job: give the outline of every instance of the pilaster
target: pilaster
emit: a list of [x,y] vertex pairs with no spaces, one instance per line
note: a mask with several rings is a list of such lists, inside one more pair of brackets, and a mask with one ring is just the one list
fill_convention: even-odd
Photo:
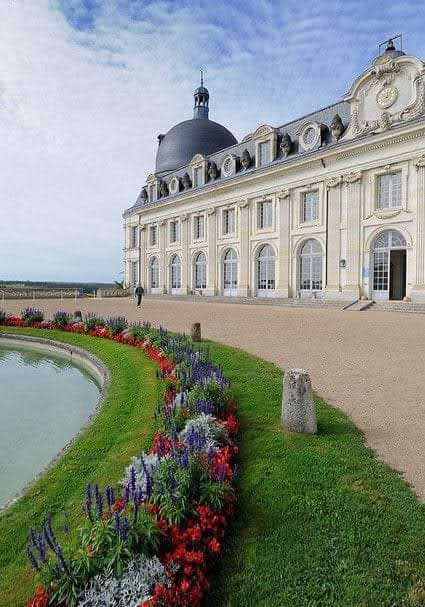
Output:
[[147,291],[147,281],[146,258],[146,248],[147,244],[146,240],[147,232],[145,225],[141,225],[139,232],[139,281],[141,286]]
[[206,216],[207,218],[208,249],[207,268],[207,287],[202,293],[207,296],[213,296],[217,294],[217,265],[216,226],[216,209],[212,207],[207,210]]
[[250,265],[249,256],[249,211],[250,209],[248,200],[244,199],[238,203],[240,222],[239,230],[240,238],[240,257],[239,264],[240,270],[238,290],[239,297],[250,297],[249,263]]
[[290,206],[291,194],[290,190],[282,190],[277,197],[277,203],[279,210],[279,236],[278,259],[278,271],[276,289],[276,297],[288,298],[289,294],[289,277],[290,273],[289,266],[289,247],[290,219]]
[[165,250],[166,246],[166,229],[167,225],[165,220],[159,221],[159,234],[160,256],[159,262],[160,266],[159,275],[159,288],[161,294],[167,292],[167,262]]
[[421,302],[425,302],[425,155],[416,160],[414,164],[417,170],[417,178],[416,223],[416,260],[415,283],[410,296],[412,301]]
[[329,179],[326,185],[327,199],[327,256],[325,261],[327,269],[327,278],[324,292],[325,298],[334,299],[341,297],[340,270],[340,259],[341,255],[340,242],[341,204],[341,196],[343,179],[341,175]]
[[360,219],[361,199],[362,171],[347,173],[343,177],[343,181],[347,190],[347,234],[346,277],[347,281],[343,289],[344,298],[351,299],[358,299],[360,294]]
[[181,276],[181,290],[182,294],[188,294],[190,287],[190,266],[188,248],[188,235],[189,223],[188,219],[187,214],[182,214],[180,217],[180,226],[181,234],[180,232],[181,242],[181,267],[182,271]]

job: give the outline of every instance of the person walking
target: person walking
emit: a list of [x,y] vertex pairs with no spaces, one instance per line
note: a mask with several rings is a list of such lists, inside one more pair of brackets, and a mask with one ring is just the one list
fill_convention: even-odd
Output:
[[135,296],[137,299],[137,306],[139,307],[141,306],[142,298],[144,294],[144,289],[139,283],[135,290]]

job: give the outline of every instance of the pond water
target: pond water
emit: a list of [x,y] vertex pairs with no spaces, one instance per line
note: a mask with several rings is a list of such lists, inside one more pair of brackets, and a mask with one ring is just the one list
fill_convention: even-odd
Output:
[[23,348],[0,345],[0,509],[35,477],[42,471],[80,429],[92,414],[99,397],[99,388],[97,382],[87,371],[64,358]]

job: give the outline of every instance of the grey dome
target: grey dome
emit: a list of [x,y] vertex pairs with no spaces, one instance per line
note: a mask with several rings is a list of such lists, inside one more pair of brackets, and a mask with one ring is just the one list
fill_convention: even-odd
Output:
[[205,119],[194,118],[180,123],[173,127],[162,139],[159,146],[156,157],[156,174],[162,174],[188,164],[197,153],[208,155],[238,143],[230,131],[223,126],[207,118]]

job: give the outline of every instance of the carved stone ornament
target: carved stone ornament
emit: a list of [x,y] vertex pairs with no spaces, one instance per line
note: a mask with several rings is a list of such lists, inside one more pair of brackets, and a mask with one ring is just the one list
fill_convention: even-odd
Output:
[[223,162],[221,172],[222,172],[222,176],[227,177],[234,175],[236,171],[236,162],[237,158],[235,155],[231,154],[227,156],[226,156]]
[[183,176],[182,181],[183,189],[186,190],[190,189],[192,186],[192,182],[188,173],[186,172]]
[[212,207],[211,207],[207,209],[207,215],[210,216],[215,214],[216,212],[216,208]]
[[158,222],[160,227],[162,227],[166,225],[166,220],[163,219]]
[[290,153],[292,149],[292,142],[291,138],[289,134],[285,132],[282,136],[279,148],[279,156],[282,158],[286,158]]
[[326,185],[328,189],[333,188],[338,186],[343,183],[343,179],[342,175],[336,175],[338,176],[334,176],[328,179]]
[[241,159],[241,165],[244,170],[246,170],[250,167],[252,163],[252,159],[250,154],[248,150],[246,149],[245,149],[242,154]]
[[186,213],[182,213],[184,214],[180,215],[180,220],[181,222],[185,222],[186,221],[188,216],[187,215]]
[[425,154],[414,161],[414,165],[415,165],[417,169],[425,167]]
[[237,206],[241,209],[247,208],[249,205],[249,201],[248,199],[244,199],[237,202]]
[[361,180],[362,178],[362,171],[357,171],[359,172],[351,172],[343,176],[344,183],[349,184],[351,184]]
[[148,193],[146,187],[143,187],[141,191],[139,196],[140,200],[144,202],[144,203],[147,202],[148,198]]
[[167,197],[169,194],[169,189],[167,184],[165,181],[161,181],[160,184],[160,196],[163,197]]
[[289,198],[290,196],[290,190],[288,189],[287,189],[280,191],[278,194],[278,198],[283,199]]
[[207,171],[209,180],[213,181],[217,179],[218,175],[218,169],[217,165],[214,161],[210,161],[208,164],[208,169]]
[[333,137],[338,141],[344,133],[345,129],[344,125],[341,118],[339,114],[337,113],[332,120],[330,124],[330,130]]
[[321,144],[321,126],[316,122],[310,122],[303,125],[299,135],[299,144],[304,151],[309,151],[315,148],[316,146]]
[[173,177],[170,181],[169,185],[169,189],[172,194],[175,194],[179,192],[180,190],[180,184],[181,186],[180,179],[177,177]]
[[146,224],[141,224],[140,226],[140,230],[143,231],[145,231],[147,227]]

